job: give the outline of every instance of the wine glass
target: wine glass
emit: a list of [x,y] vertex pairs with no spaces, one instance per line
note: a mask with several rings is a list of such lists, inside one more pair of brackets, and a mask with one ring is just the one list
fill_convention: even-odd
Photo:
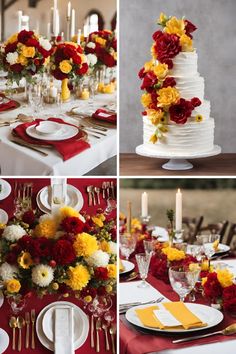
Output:
[[27,303],[26,300],[27,299],[20,294],[19,294],[12,296],[8,297],[8,302],[11,308],[13,314],[17,315],[18,314],[24,309]]
[[145,253],[148,255],[150,255],[150,258],[152,256],[154,252],[155,242],[154,240],[144,240],[143,242]]
[[97,295],[93,300],[93,301],[89,303],[88,308],[88,309],[94,316],[95,317],[99,317],[103,316],[103,314],[107,312],[111,309],[112,305],[112,300],[110,296],[99,296]]
[[196,269],[187,269],[181,266],[174,266],[169,268],[169,277],[171,285],[174,291],[179,295],[180,299],[180,301],[184,302],[185,297],[194,289],[196,283],[199,276],[200,271],[200,267],[196,267]]
[[110,197],[107,200],[107,206],[104,212],[105,215],[109,215],[112,211],[116,209],[117,205],[117,203],[116,199],[114,199]]
[[142,281],[138,287],[143,288],[145,288],[149,286],[149,285],[146,281],[146,280],[148,273],[150,262],[151,254],[144,253],[140,253],[135,255],[139,271],[140,276],[142,280]]
[[30,84],[28,88],[28,94],[29,100],[31,107],[34,111],[34,113],[39,113],[40,109],[42,106],[42,87],[41,83],[37,82],[39,83]]
[[120,234],[120,250],[122,255],[128,260],[130,255],[134,252],[136,245],[136,238],[134,235],[128,234]]
[[[216,249],[218,246],[220,238],[220,235],[216,234],[206,234],[204,235],[198,235],[197,238],[198,242],[202,245],[202,248],[209,262],[210,262],[210,258],[216,253]],[[217,247],[214,246],[215,243]]]

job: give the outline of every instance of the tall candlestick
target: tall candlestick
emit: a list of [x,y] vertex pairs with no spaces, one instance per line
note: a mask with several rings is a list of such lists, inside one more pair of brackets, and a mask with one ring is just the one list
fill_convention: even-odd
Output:
[[70,17],[71,15],[71,3],[69,0],[67,8],[67,17]]
[[71,18],[71,38],[75,36],[75,9],[72,9]]
[[176,194],[176,222],[175,229],[178,231],[182,230],[182,194],[179,188]]
[[47,37],[50,41],[51,37],[51,25],[50,21],[47,25]]
[[22,16],[23,13],[20,9],[18,12],[18,32],[22,31],[21,30],[21,26]]
[[131,207],[131,203],[132,202],[128,201],[127,206],[127,233],[130,234],[131,234],[131,224],[132,218]]
[[81,29],[78,29],[77,40],[77,44],[80,45],[81,41]]
[[141,203],[141,213],[142,217],[147,217],[148,215],[148,195],[145,191],[143,194],[142,192]]

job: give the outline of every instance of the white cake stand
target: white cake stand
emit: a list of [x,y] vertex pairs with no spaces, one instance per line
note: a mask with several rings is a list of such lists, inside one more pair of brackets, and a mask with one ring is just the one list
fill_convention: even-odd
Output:
[[189,162],[188,163],[187,159],[192,159],[209,157],[217,155],[221,153],[221,147],[217,145],[215,145],[213,149],[210,151],[200,153],[196,154],[189,154],[177,155],[174,153],[168,153],[170,154],[158,152],[153,151],[147,147],[143,144],[136,147],[136,153],[139,155],[152,158],[161,158],[168,159],[170,160],[166,163],[162,165],[162,168],[168,170],[185,170],[192,169],[193,165]]

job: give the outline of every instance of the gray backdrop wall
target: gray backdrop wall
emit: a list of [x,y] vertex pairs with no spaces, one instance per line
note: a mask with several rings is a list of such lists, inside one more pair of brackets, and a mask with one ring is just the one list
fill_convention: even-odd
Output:
[[152,42],[152,33],[157,30],[156,20],[161,12],[178,17],[184,16],[195,24],[198,28],[194,35],[194,45],[198,53],[198,68],[200,73],[205,79],[205,97],[211,101],[211,116],[215,118],[216,125],[215,134],[215,142],[223,147],[223,152],[236,152],[236,23],[235,19],[236,9],[236,0],[120,0],[120,128],[120,152],[134,152],[136,146],[142,143],[142,123],[140,98],[141,94],[140,87],[141,82],[138,77],[138,72],[145,62],[150,59],[150,49]]

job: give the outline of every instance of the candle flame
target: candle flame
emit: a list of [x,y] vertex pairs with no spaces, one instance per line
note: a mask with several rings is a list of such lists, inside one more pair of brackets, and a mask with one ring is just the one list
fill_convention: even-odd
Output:
[[178,188],[178,193],[180,193],[180,188]]

